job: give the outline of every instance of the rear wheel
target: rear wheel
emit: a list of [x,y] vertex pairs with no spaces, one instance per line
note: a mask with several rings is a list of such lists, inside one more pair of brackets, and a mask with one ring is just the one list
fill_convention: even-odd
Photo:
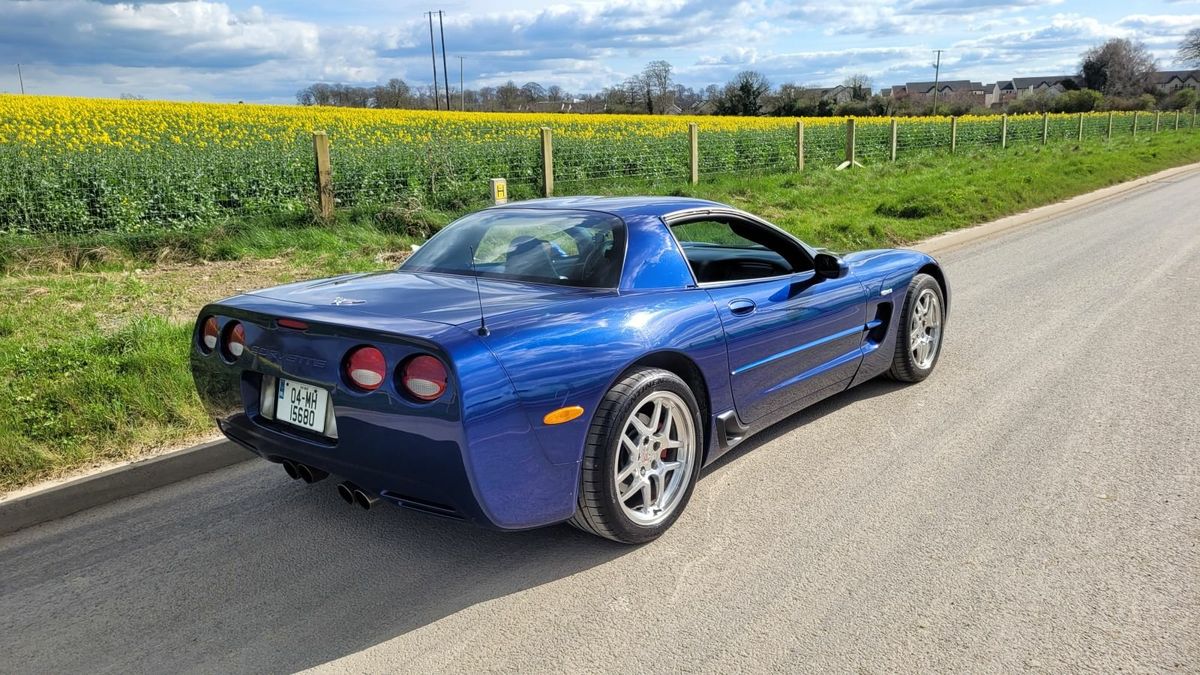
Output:
[[660,536],[679,516],[689,500],[697,478],[703,437],[698,408],[694,395],[686,383],[669,371],[651,368],[633,370],[612,388],[601,402],[588,433],[582,466],[578,510],[570,522],[578,528],[620,542],[633,544],[647,542]]
[[907,290],[898,329],[895,354],[889,375],[895,379],[907,382],[917,382],[926,378],[933,370],[940,355],[945,317],[945,301],[940,285],[932,276],[918,273],[911,281]]

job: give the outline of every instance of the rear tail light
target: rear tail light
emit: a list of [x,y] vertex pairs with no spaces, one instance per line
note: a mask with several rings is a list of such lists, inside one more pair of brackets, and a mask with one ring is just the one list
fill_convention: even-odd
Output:
[[369,391],[374,391],[382,384],[386,374],[386,360],[381,351],[374,347],[364,346],[353,350],[347,355],[344,368],[346,377],[353,385],[362,390]]
[[438,399],[447,389],[447,372],[445,367],[439,359],[428,355],[418,355],[408,360],[403,366],[401,379],[404,389],[412,396],[422,401],[432,401]]
[[208,317],[203,324],[200,344],[202,352],[206,354],[210,353],[217,347],[219,339],[219,327],[215,317]]
[[236,360],[245,352],[245,334],[243,325],[239,322],[233,321],[226,328],[226,337],[224,347],[225,356],[230,360]]

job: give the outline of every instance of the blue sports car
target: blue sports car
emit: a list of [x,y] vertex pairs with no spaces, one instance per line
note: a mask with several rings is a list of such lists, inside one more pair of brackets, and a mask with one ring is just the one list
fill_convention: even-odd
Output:
[[310,484],[336,474],[341,498],[367,509],[379,501],[494,528],[518,530],[568,521],[586,531],[624,543],[644,543],[662,534],[683,512],[703,467],[756,432],[823,398],[883,374],[911,383],[925,379],[936,366],[945,329],[950,290],[936,260],[909,250],[871,250],[839,256],[809,246],[760,218],[716,202],[674,197],[605,198],[579,197],[525,201],[474,212],[443,228],[396,270],[296,283],[244,294],[205,306],[196,321],[191,365],[199,395],[225,435]]

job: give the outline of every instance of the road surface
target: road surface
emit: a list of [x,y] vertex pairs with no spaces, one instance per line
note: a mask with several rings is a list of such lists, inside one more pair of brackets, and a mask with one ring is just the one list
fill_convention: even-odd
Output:
[[516,534],[499,534],[384,507],[365,513],[341,503],[331,481],[305,487],[266,462],[247,463],[0,539],[0,673],[92,672],[477,671],[1018,671],[1103,670],[1200,671],[1200,216],[1200,174],[1153,184],[1110,202],[944,255],[954,292],[944,355],[934,376],[915,387],[879,381],[826,401],[746,443],[705,473],[685,514],[662,540],[637,549],[616,545],[561,527]]

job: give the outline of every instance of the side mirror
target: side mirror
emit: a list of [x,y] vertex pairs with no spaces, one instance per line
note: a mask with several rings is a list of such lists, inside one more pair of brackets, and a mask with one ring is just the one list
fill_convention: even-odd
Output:
[[819,252],[814,258],[814,268],[816,276],[823,279],[834,279],[841,278],[847,275],[849,271],[849,266],[839,256],[825,252]]

